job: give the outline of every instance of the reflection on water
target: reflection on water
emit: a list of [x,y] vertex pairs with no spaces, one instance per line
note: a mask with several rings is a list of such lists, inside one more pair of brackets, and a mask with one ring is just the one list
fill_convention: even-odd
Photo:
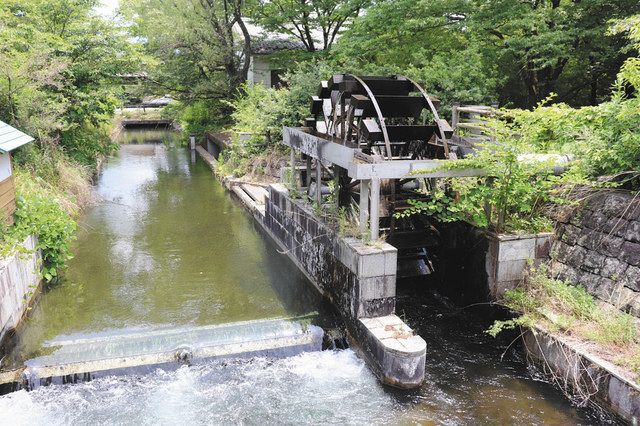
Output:
[[[317,309],[318,297],[312,287],[287,258],[276,251],[274,246],[259,234],[250,218],[222,189],[203,162],[190,163],[188,150],[170,143],[177,135],[168,131],[138,131],[123,132],[126,143],[115,157],[108,161],[98,179],[96,189],[102,201],[86,211],[80,220],[78,237],[65,279],[45,293],[34,310],[11,358],[14,364],[40,354],[45,341],[69,334],[83,334],[128,327],[193,324],[202,325],[303,314]],[[163,144],[148,144],[145,140],[165,140]]]

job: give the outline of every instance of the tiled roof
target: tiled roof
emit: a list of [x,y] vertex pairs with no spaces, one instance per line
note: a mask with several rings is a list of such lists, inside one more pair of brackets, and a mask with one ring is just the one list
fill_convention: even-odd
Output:
[[24,133],[1,121],[0,122],[0,153],[6,153],[12,151],[17,148],[34,140],[32,137]]
[[273,38],[275,39],[266,39],[253,41],[251,50],[253,54],[270,54],[275,53],[279,51],[286,50],[300,50],[304,49],[304,45],[300,42],[286,39]]

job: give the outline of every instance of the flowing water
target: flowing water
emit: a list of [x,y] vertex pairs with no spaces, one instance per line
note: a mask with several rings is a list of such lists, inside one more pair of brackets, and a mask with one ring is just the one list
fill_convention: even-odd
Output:
[[[248,214],[227,195],[202,162],[191,163],[188,150],[170,144],[175,135],[169,132],[126,131],[119,154],[107,162],[96,184],[102,201],[82,215],[74,257],[64,280],[43,294],[4,365],[16,366],[32,358],[50,353],[56,342],[122,333],[208,325],[303,314],[321,310],[320,320],[331,325],[334,320],[324,309],[312,286],[255,226]],[[22,390],[0,397],[0,424],[268,424],[277,423],[300,424],[593,424],[612,423],[616,420],[594,409],[576,408],[555,388],[529,368],[518,351],[510,350],[501,358],[506,346],[485,335],[486,322],[469,312],[448,310],[422,287],[399,284],[398,310],[427,342],[427,378],[422,388],[407,392],[383,387],[352,350],[311,352],[284,359],[259,358],[218,360],[170,371],[103,377],[80,384],[43,386],[29,392]]]

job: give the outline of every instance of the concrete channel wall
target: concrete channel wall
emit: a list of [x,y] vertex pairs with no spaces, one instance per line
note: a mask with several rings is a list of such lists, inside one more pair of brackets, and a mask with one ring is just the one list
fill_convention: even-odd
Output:
[[41,263],[41,256],[40,251],[36,249],[37,237],[31,235],[23,242],[26,253],[18,253],[0,260],[0,343],[4,340],[8,333],[16,327],[24,316],[38,289],[41,279],[40,271]]
[[[266,189],[254,183],[243,182],[234,178],[218,176],[226,187],[246,206],[256,220],[316,287],[324,295],[338,308],[348,326],[353,346],[365,359],[372,369],[384,383],[401,388],[413,388],[421,385],[425,377],[426,342],[412,331],[395,313],[397,250],[389,244],[367,245],[357,239],[341,237],[335,228],[314,212],[310,204],[290,198],[287,188],[278,184],[271,184]],[[215,157],[202,146],[197,146],[196,150],[204,161],[215,171],[217,163]]]

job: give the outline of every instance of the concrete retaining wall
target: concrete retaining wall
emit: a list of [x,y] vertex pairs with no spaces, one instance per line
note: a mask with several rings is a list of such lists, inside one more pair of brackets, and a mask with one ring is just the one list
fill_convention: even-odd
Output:
[[266,204],[264,222],[266,227],[283,245],[294,260],[316,286],[333,301],[342,313],[354,318],[380,316],[392,314],[395,310],[395,294],[397,259],[397,250],[389,244],[381,244],[379,248],[367,245],[354,238],[339,238],[337,232],[317,217],[310,205],[291,199],[286,188],[281,185],[275,184],[269,187],[269,199]]
[[560,218],[557,227],[558,240],[554,243],[551,252],[552,262],[551,271],[554,277],[583,285],[592,295],[601,300],[612,304],[636,316],[640,316],[640,201],[635,194],[619,191],[606,191],[594,196],[574,214]]
[[528,331],[523,337],[524,343],[530,355],[548,371],[550,369],[557,378],[556,383],[569,394],[576,394],[577,399],[593,399],[598,403],[606,407],[630,424],[637,424],[640,419],[640,388],[634,383],[615,371],[615,366],[608,363],[581,349],[579,344],[574,344],[565,340],[559,336],[550,334],[538,328],[535,333]]
[[541,233],[539,234],[515,235],[499,234],[487,234],[488,246],[486,261],[486,269],[490,295],[493,300],[499,300],[507,289],[515,288],[523,279],[529,261],[547,260],[554,236],[552,233]]
[[35,294],[41,279],[40,273],[41,259],[40,251],[35,249],[37,241],[36,236],[30,236],[22,243],[28,252],[21,254],[16,254],[7,258],[0,260],[0,343],[6,337],[7,333],[16,327],[25,314]]

